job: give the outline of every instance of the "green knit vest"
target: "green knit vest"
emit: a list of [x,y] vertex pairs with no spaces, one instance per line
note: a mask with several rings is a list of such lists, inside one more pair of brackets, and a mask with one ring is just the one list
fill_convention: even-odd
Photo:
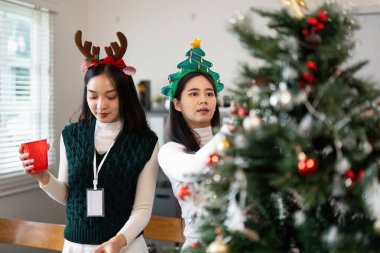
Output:
[[151,157],[152,153],[157,142],[157,136],[152,132],[144,135],[130,134],[123,138],[116,141],[109,153],[101,169],[98,179],[98,188],[104,188],[105,217],[87,217],[86,212],[86,189],[94,187],[92,183],[93,177],[94,135],[96,121],[93,120],[89,123],[74,123],[66,126],[62,131],[62,135],[65,146],[68,163],[68,191],[66,211],[66,225],[64,235],[65,239],[75,243],[86,244],[100,244],[108,240],[112,237],[122,228],[129,218],[132,210],[135,197],[137,182],[140,173]]

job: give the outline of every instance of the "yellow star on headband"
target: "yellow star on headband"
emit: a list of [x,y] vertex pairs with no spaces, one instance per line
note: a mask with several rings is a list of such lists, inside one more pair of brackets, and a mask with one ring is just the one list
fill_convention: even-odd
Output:
[[194,40],[191,44],[191,45],[193,49],[196,48],[200,48],[201,40],[200,39],[194,38]]

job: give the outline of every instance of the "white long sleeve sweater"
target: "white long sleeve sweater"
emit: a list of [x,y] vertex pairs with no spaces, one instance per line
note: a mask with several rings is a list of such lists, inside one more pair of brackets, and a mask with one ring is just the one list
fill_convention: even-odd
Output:
[[217,134],[213,136],[211,127],[192,129],[199,136],[201,147],[196,153],[187,153],[183,150],[186,148],[182,145],[174,142],[168,142],[161,147],[158,156],[158,161],[160,166],[169,179],[174,193],[178,200],[181,208],[182,217],[185,221],[185,226],[184,235],[186,238],[185,247],[198,240],[199,236],[198,227],[192,218],[191,207],[195,205],[189,199],[183,200],[178,198],[177,193],[181,186],[185,183],[191,182],[197,178],[191,175],[199,175],[206,165],[207,158],[216,151],[218,145],[224,137],[225,135],[230,133],[228,130],[227,126],[223,126]]
[[[158,143],[157,143],[150,159],[146,164],[139,176],[137,186],[136,194],[132,212],[130,218],[119,232],[119,233],[124,235],[129,245],[149,222],[151,215],[154,198],[158,169],[158,163],[157,159],[158,149]],[[39,186],[51,197],[62,204],[66,204],[66,200],[68,187],[68,164],[64,142],[61,135],[60,142],[60,158],[58,179],[51,174],[50,175],[50,179],[48,184]],[[95,147],[99,154],[105,153],[119,133],[121,128],[121,124],[120,121],[112,123],[101,123],[97,121],[95,132]]]

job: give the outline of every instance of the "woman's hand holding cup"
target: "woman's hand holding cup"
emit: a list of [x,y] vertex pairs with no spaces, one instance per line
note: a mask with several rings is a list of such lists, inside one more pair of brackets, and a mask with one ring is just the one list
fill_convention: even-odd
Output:
[[48,183],[50,178],[50,175],[47,170],[48,166],[48,161],[47,152],[50,147],[50,145],[44,140],[34,142],[24,143],[20,145],[19,150],[20,155],[19,158],[21,160],[25,173],[31,176],[36,179],[42,184],[44,185]]

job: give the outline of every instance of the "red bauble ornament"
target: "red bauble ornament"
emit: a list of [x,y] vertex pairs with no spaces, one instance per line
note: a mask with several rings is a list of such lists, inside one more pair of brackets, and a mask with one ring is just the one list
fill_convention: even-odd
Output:
[[364,177],[364,173],[365,174],[363,170],[360,170],[357,174],[358,179],[360,180]]
[[361,170],[356,173],[351,169],[347,171],[345,175],[348,180],[349,178],[352,182],[353,183],[358,180],[361,180],[362,179],[364,175],[364,172],[365,171]]
[[187,185],[183,185],[185,186],[180,186],[182,187],[178,190],[177,195],[177,197],[183,200],[186,198],[184,197],[191,195],[191,193]]
[[299,88],[304,89],[306,85],[304,81],[303,82],[302,80],[298,82],[298,84]]
[[196,248],[200,246],[200,243],[198,242],[194,242],[192,243],[191,244],[191,248]]
[[303,36],[305,37],[309,35],[310,35],[310,31],[306,28],[305,27],[302,31]]
[[318,20],[316,18],[312,17],[308,17],[306,20],[306,22],[310,25],[314,27],[315,26],[318,24]]
[[307,68],[312,71],[318,70],[317,69],[317,65],[314,61],[308,60],[306,63]]
[[300,174],[305,175],[309,175],[313,174],[318,171],[318,166],[316,162],[313,158],[305,158],[307,159],[300,160],[298,164],[298,169]]
[[305,71],[305,73],[304,71],[301,75],[303,80],[307,82],[308,83],[314,83],[315,79],[313,75],[310,73]]
[[241,117],[247,116],[249,114],[247,110],[243,107],[240,107],[238,110],[238,115]]
[[324,30],[324,24],[320,23],[319,23],[315,26],[315,30],[318,32]]
[[322,10],[318,12],[317,16],[319,21],[323,23],[327,22],[328,20],[328,16],[326,11]]
[[220,155],[218,155],[214,153],[215,154],[211,154],[208,159],[207,161],[207,165],[210,166],[211,166],[218,162],[220,157],[218,156]]
[[355,172],[351,169],[346,172],[346,177],[352,180],[353,181],[354,181],[356,177]]

